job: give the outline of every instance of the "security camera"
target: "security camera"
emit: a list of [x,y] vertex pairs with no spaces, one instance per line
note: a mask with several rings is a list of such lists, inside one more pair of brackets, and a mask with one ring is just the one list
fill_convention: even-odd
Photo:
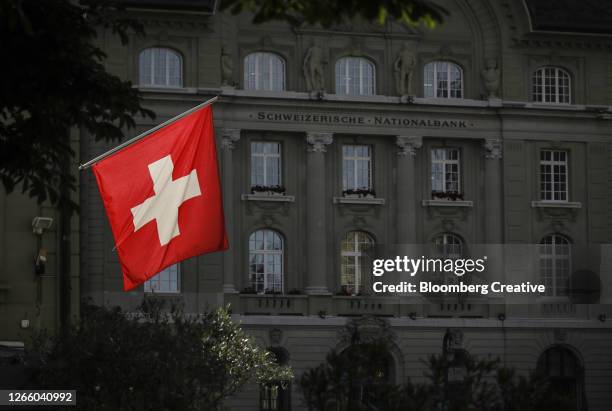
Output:
[[53,223],[53,218],[47,217],[42,217],[38,216],[33,219],[32,223],[33,233],[38,235],[42,235],[43,231],[51,227]]

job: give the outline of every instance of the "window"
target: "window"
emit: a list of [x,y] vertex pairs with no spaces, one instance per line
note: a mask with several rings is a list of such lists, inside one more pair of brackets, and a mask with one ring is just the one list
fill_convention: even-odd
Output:
[[[445,259],[458,259],[462,258],[464,250],[463,249],[463,243],[460,237],[451,233],[442,233],[433,239],[433,252],[432,254],[438,258]],[[452,272],[445,272],[442,270],[431,274],[432,279],[439,284],[458,284],[460,278]],[[444,293],[448,295],[453,293]]]
[[374,245],[374,241],[367,233],[359,231],[351,231],[346,234],[342,242],[341,249],[341,291],[350,295],[357,294],[363,290],[363,284],[362,271],[367,265],[363,263],[367,252],[372,250]]
[[365,58],[353,57],[346,57],[338,60],[335,65],[336,87],[336,94],[343,95],[375,95],[375,68],[373,64]]
[[583,372],[581,362],[574,352],[567,348],[562,346],[553,346],[542,353],[538,361],[537,368],[538,372],[547,378],[551,392],[547,397],[562,399],[564,404],[570,405],[570,408],[563,408],[566,409],[579,410],[583,409],[582,405],[583,387]]
[[569,295],[569,283],[571,264],[571,245],[567,238],[558,234],[553,234],[545,237],[540,243],[540,271],[541,283],[546,286],[545,296],[561,297],[565,297]]
[[435,61],[426,64],[424,68],[424,97],[451,98],[463,98],[463,89],[462,70],[458,65],[451,62],[443,61]]
[[249,241],[249,272],[251,287],[258,293],[283,292],[283,240],[280,234],[273,230],[265,229],[253,232],[250,236]]
[[251,142],[251,187],[260,186],[264,187],[281,186],[281,147],[280,143],[272,142]]
[[285,63],[278,55],[266,52],[258,52],[247,55],[244,61],[244,89],[249,90],[274,91],[283,91],[285,88]]
[[568,152],[559,150],[542,150],[540,153],[540,184],[541,200],[550,201],[568,201]]
[[459,149],[453,148],[437,148],[431,150],[431,186],[433,198],[449,198],[459,195],[461,190],[460,181],[460,153]]
[[570,77],[567,71],[557,67],[541,67],[534,72],[532,80],[532,98],[534,102],[554,103],[569,104],[571,99],[570,84]]
[[365,145],[345,145],[342,147],[343,151],[343,191],[345,194],[353,190],[372,190],[371,146]]
[[182,59],[179,53],[167,48],[147,48],[140,53],[139,60],[139,82],[141,86],[174,87],[182,87],[183,83],[182,74]]
[[449,233],[444,233],[434,238],[434,254],[440,258],[451,259],[456,259],[461,258],[463,253],[462,240],[457,236],[453,234]]
[[179,264],[175,264],[166,268],[153,277],[144,282],[144,291],[150,293],[180,293],[180,287],[179,283],[180,273]]

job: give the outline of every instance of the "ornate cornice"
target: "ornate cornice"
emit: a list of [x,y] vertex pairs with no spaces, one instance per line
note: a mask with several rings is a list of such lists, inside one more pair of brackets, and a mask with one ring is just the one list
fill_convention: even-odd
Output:
[[422,137],[412,136],[396,136],[396,144],[400,149],[397,154],[401,156],[412,155],[412,156],[416,155],[417,149],[422,148]]
[[307,150],[310,152],[317,152],[326,153],[326,146],[333,142],[333,133],[323,132],[307,132],[306,141],[308,145]]

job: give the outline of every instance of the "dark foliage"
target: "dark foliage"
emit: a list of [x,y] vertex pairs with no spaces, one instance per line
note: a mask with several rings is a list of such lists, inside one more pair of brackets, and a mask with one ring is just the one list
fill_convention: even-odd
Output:
[[221,3],[221,9],[229,9],[235,14],[245,10],[254,13],[254,22],[260,23],[272,20],[286,21],[295,26],[306,24],[320,24],[324,27],[328,27],[348,21],[355,18],[359,18],[384,24],[389,20],[394,20],[409,24],[422,21],[431,26],[442,21],[447,12],[444,8],[429,0],[267,0],[263,1],[245,0],[226,0]]
[[291,379],[291,373],[288,368],[278,366],[268,352],[259,348],[231,319],[226,309],[221,309],[205,313],[197,317],[187,317],[176,307],[167,312],[157,299],[147,298],[138,315],[130,317],[120,310],[89,306],[83,307],[81,321],[63,334],[51,337],[40,334],[29,349],[35,386],[39,389],[76,389],[78,393],[78,404],[80,410],[213,410],[228,396],[234,393],[252,377],[263,383]]
[[130,31],[142,32],[142,27],[121,13],[120,1],[91,0],[81,7],[77,2],[66,0],[43,1],[35,0],[3,0],[0,4],[0,42],[5,60],[0,78],[0,178],[6,191],[10,192],[20,185],[21,190],[41,202],[47,200],[73,210],[77,207],[68,197],[75,184],[73,163],[74,153],[70,145],[70,134],[73,127],[80,127],[98,139],[117,140],[123,137],[124,130],[135,125],[133,117],[139,115],[153,117],[153,113],[141,106],[138,92],[131,84],[107,72],[104,63],[106,55],[95,43],[98,28],[109,28],[126,42]]

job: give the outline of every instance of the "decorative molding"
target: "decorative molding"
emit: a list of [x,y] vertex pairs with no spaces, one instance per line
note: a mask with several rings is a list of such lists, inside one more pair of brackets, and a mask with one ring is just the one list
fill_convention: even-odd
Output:
[[231,150],[235,148],[235,143],[240,140],[240,129],[225,129],[225,128],[221,130],[221,139],[222,139],[221,143],[222,149]]
[[573,209],[578,209],[582,208],[582,202],[565,202],[549,201],[541,200],[539,201],[532,201],[532,208],[550,208]]
[[241,194],[241,200],[246,201],[254,201],[275,202],[295,202],[295,196],[289,195],[272,195],[250,194]]
[[422,205],[428,207],[473,207],[473,201],[455,200],[456,201],[448,200],[437,200],[432,199],[428,200],[422,200]]
[[307,150],[310,152],[315,152],[326,153],[326,145],[332,144],[333,140],[333,133],[325,132],[307,132],[306,141],[308,145]]
[[555,341],[561,342],[565,342],[567,339],[567,330],[565,329],[558,328],[553,331]]
[[283,334],[281,329],[277,328],[273,328],[269,330],[269,337],[271,345],[272,346],[280,346],[282,339]]
[[563,221],[574,221],[577,215],[578,210],[582,208],[582,202],[564,202],[542,201],[531,201],[532,208],[536,209],[540,221],[544,219],[552,220],[561,225]]
[[161,18],[157,19],[153,18],[142,18],[137,20],[145,27],[150,28],[181,29],[195,29],[209,33],[213,31],[208,22],[207,18],[201,18],[197,20],[188,20],[165,18]]
[[355,197],[333,197],[333,204],[349,204],[372,205],[385,205],[385,198],[373,198],[363,197],[359,198]]
[[483,147],[485,151],[485,158],[489,159],[493,159],[497,160],[502,158],[502,141],[498,139],[485,139],[483,143]]
[[396,144],[400,149],[397,154],[401,156],[405,156],[410,155],[415,156],[418,149],[422,147],[422,137],[418,136],[396,136]]

